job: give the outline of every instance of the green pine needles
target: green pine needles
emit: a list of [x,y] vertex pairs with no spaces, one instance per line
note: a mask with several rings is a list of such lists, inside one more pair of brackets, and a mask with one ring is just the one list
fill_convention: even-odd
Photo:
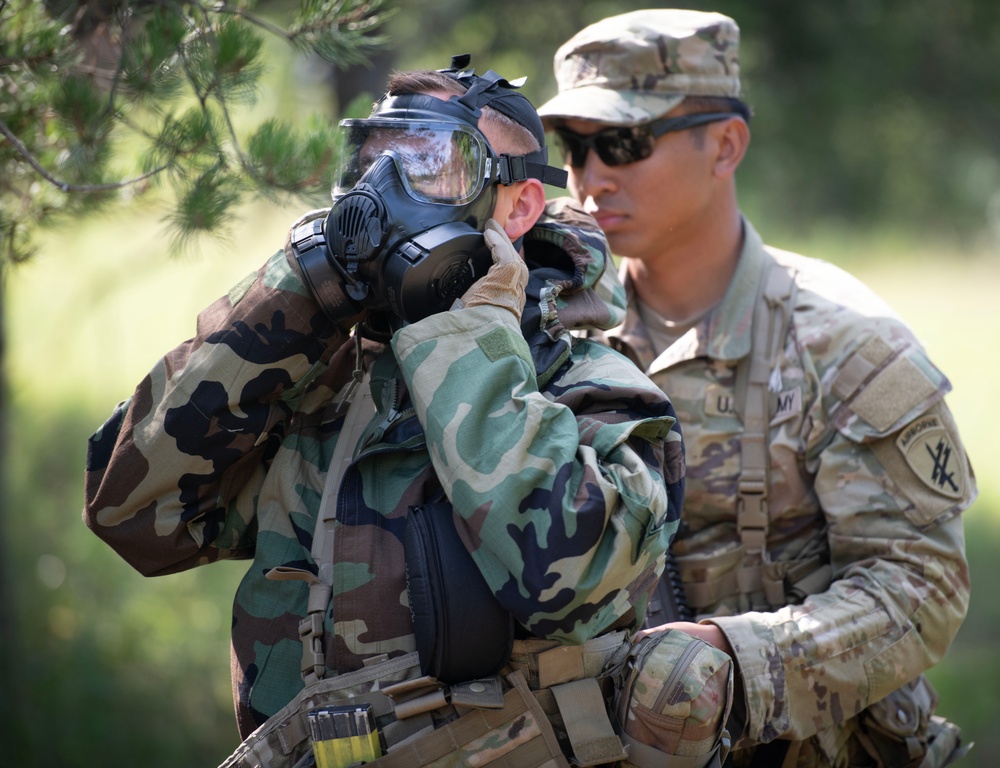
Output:
[[339,67],[361,64],[386,40],[378,31],[390,13],[386,0],[301,0],[297,12],[281,22],[270,4],[258,11],[255,0],[188,1],[161,0],[0,0],[0,262],[22,262],[32,257],[31,237],[38,227],[93,210],[160,185],[168,185],[173,203],[166,217],[176,249],[200,234],[224,235],[231,210],[250,196],[314,198],[328,193],[335,159],[332,118],[315,115],[299,126],[274,118],[242,131],[238,111],[256,103],[267,64],[266,47],[273,38]]

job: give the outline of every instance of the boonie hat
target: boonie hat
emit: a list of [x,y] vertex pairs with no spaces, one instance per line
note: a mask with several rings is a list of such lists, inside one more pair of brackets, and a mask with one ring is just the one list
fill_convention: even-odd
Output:
[[687,96],[739,98],[741,94],[739,74],[739,28],[733,19],[718,13],[673,9],[653,9],[632,12],[607,18],[584,28],[559,48],[554,56],[554,67],[559,93],[537,110],[548,129],[560,118],[583,119],[624,126],[638,125],[662,116],[676,107]]

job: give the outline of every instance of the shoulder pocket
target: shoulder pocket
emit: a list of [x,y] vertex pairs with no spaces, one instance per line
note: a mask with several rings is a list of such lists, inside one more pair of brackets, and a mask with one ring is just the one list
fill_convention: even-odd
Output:
[[837,402],[833,411],[833,422],[839,432],[853,442],[870,442],[891,434],[924,413],[943,398],[951,388],[950,382],[930,361],[922,349],[910,343],[895,349],[882,337],[874,336],[863,343],[839,368],[830,385],[830,394]]

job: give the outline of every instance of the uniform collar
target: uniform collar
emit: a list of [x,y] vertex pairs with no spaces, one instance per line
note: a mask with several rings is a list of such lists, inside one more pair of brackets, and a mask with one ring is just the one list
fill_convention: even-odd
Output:
[[686,360],[702,357],[731,362],[739,361],[749,353],[751,345],[751,327],[754,305],[759,283],[763,278],[764,250],[762,239],[746,218],[742,220],[743,232],[743,244],[735,272],[722,301],[711,313],[670,347],[657,357],[639,318],[634,285],[622,264],[621,277],[625,287],[627,302],[626,317],[621,326],[607,333],[607,337],[614,340],[615,346],[623,347],[640,366],[649,373],[654,373]]

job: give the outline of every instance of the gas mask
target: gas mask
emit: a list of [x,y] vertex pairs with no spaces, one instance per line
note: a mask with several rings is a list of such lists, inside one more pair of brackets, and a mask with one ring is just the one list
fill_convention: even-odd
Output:
[[[453,96],[447,101],[418,93],[383,97],[369,119],[345,120],[340,123],[341,165],[334,191],[334,204],[324,218],[305,222],[292,233],[292,247],[311,290],[324,307],[338,305],[340,289],[364,308],[388,315],[394,328],[448,309],[494,262],[481,234],[497,203],[497,184],[509,185],[531,177],[565,187],[565,172],[548,166],[541,123],[529,102],[492,71],[481,77],[454,69],[441,71],[470,86],[465,96]],[[477,126],[482,106],[488,104],[522,124],[536,122],[542,150],[523,156],[497,155]]]

